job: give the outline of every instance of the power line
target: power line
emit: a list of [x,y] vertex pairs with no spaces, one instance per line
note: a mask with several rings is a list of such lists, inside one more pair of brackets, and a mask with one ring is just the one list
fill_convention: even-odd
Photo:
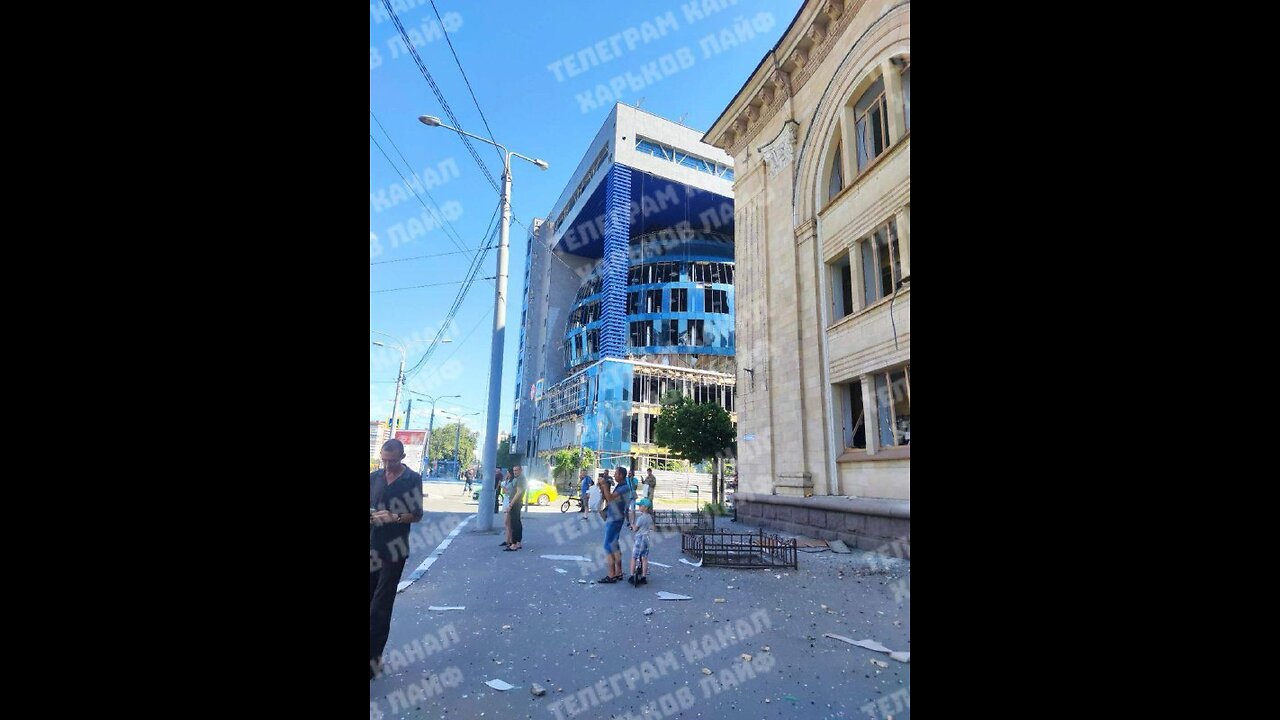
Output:
[[[425,203],[405,177],[403,173],[397,165],[391,159],[374,136],[370,133],[370,138],[382,153],[387,161],[397,172],[405,184],[413,195],[433,217],[436,221],[437,225],[445,229],[445,234],[455,245],[461,249],[465,249],[459,238],[456,237],[456,230],[454,235],[450,235],[448,231],[452,229],[452,225],[447,223],[447,221],[436,215],[435,211]],[[433,204],[437,204],[435,200],[426,190],[424,185],[424,191],[431,200]],[[439,211],[443,214],[443,208]]]
[[[460,290],[446,317],[431,344],[417,363],[406,373],[407,377],[415,376],[426,364],[440,343],[445,331],[449,328],[474,282],[467,282]],[[468,280],[473,281],[488,254],[488,249],[474,258]],[[485,246],[490,246],[499,229],[491,222],[492,231]],[[499,208],[495,208],[494,218]]]
[[428,284],[415,286],[369,291],[373,294],[391,292],[414,289],[462,284],[469,281],[463,280],[465,281],[460,281],[441,283]]
[[376,265],[400,262],[422,259],[471,253],[492,248],[487,248],[466,249],[458,251],[409,257],[405,258],[383,261],[371,262],[370,265]]
[[[475,105],[479,112],[486,129],[489,133],[490,140],[496,144],[496,140],[484,114],[476,97],[473,89],[459,59],[455,49],[452,45],[449,33],[445,32],[444,35],[453,56]],[[443,21],[435,4],[434,0],[430,2],[443,30]],[[500,162],[506,162],[497,146],[493,148],[498,155]]]
[[[391,4],[390,0],[383,0],[383,4],[402,37],[407,49],[430,86],[434,94],[445,112],[453,123],[454,127],[460,130],[464,128],[456,116],[420,57],[408,34]],[[471,141],[464,135],[459,135],[477,164],[495,190],[500,192],[496,181],[487,167],[480,158],[478,153]]]

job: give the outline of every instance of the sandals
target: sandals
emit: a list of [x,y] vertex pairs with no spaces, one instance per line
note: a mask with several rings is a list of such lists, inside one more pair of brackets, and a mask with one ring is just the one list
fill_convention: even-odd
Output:
[[597,583],[604,584],[609,584],[617,582],[617,578],[613,577],[606,577],[597,581]]
[[509,546],[505,548],[504,547],[504,551],[518,551],[522,548],[518,548]]

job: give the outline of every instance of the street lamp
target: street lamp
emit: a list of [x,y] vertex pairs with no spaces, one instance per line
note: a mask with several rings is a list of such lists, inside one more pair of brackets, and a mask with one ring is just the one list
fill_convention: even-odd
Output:
[[474,412],[463,415],[459,415],[455,413],[447,413],[442,410],[442,414],[452,415],[457,422],[455,437],[455,446],[454,459],[460,471],[460,433],[463,419],[469,417],[482,414],[479,412]]
[[[389,424],[389,434],[388,439],[394,438],[395,426],[395,419],[398,412],[398,404],[404,377],[405,351],[402,343],[396,338],[390,334],[375,330],[371,330],[372,333],[382,335],[389,338],[394,341],[394,344],[401,354],[401,358],[396,381],[396,386],[391,416]],[[388,347],[384,343],[376,341],[372,341],[373,346]]]
[[511,157],[515,156],[525,160],[545,171],[549,166],[547,162],[510,151],[499,143],[442,123],[438,117],[423,115],[418,120],[429,127],[442,127],[464,136],[495,146],[502,151],[504,164],[501,200],[501,221],[498,253],[493,335],[485,442],[483,452],[481,494],[477,519],[477,529],[482,532],[489,531],[493,526],[493,514],[486,509],[493,506],[496,489],[492,482],[496,468],[497,440],[502,388],[502,366],[505,330],[509,226],[510,222]]
[[[389,439],[394,438],[395,424],[395,419],[398,412],[398,404],[404,379],[404,368],[406,352],[403,343],[394,336],[381,331],[371,330],[371,333],[382,335],[394,341],[394,347],[400,351],[401,358],[396,381],[396,386],[391,417],[389,424]],[[388,347],[385,343],[372,340],[372,345],[380,347]],[[440,343],[450,343],[452,339],[442,339]],[[408,429],[408,417],[404,426]]]
[[425,469],[430,453],[430,449],[433,433],[435,406],[439,399],[454,398],[460,398],[460,395],[434,397],[413,391],[409,391],[410,393],[421,396],[431,401],[432,412],[429,425],[423,462],[423,469]]

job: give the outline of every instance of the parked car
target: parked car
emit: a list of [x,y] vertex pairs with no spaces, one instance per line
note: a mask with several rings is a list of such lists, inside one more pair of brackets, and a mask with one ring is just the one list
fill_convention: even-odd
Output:
[[[539,480],[527,480],[526,504],[535,504],[541,506],[547,506],[557,501],[559,497],[557,489],[552,485]],[[479,501],[479,490],[474,490],[471,499]],[[502,493],[499,488],[498,497],[501,502]]]
[[542,506],[547,506],[557,501],[559,498],[558,492],[555,486],[539,480],[529,480],[527,483],[527,496],[526,503]]

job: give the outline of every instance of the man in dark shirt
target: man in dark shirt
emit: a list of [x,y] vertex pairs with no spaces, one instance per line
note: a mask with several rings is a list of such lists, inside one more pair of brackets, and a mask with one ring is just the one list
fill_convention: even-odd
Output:
[[381,656],[388,640],[392,610],[397,590],[409,553],[409,525],[420,521],[423,513],[422,476],[403,464],[405,453],[402,441],[392,439],[382,445],[381,457],[384,467],[370,475],[370,579],[369,583],[370,605],[370,680],[381,670]]

